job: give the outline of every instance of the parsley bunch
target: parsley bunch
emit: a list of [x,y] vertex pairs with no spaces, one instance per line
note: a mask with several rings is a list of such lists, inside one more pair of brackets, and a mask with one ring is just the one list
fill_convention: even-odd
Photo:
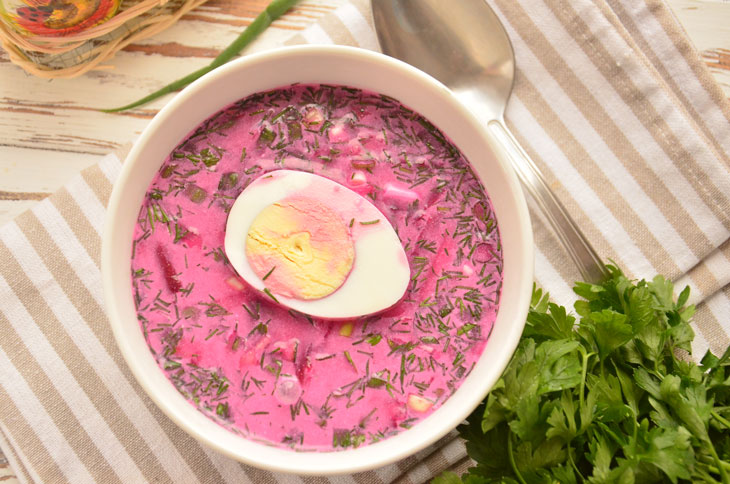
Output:
[[689,323],[695,307],[685,307],[690,291],[686,287],[674,301],[672,283],[660,276],[635,283],[626,278],[618,268],[609,265],[610,279],[600,285],[578,282],[573,289],[582,299],[574,304],[579,322],[563,308],[549,301],[548,294],[535,288],[525,331],[512,360],[490,394],[459,429],[471,458],[477,463],[461,477],[448,472],[435,479],[434,484],[529,483],[573,483],[730,482],[730,349],[720,359],[708,351],[698,366],[688,356],[694,334]]

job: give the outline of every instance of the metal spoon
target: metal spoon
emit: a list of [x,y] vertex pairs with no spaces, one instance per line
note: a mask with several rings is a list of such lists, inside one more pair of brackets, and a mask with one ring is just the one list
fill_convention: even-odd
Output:
[[502,24],[485,0],[460,0],[455,2],[439,0],[372,0],[371,5],[377,33],[383,53],[404,61],[428,73],[446,85],[480,121],[485,123],[486,130],[501,149],[499,155],[510,162],[524,186],[541,208],[577,266],[584,280],[597,283],[605,279],[608,274],[606,267],[570,215],[548,186],[538,168],[514,137],[504,122],[504,112],[513,87],[515,63],[512,45]]

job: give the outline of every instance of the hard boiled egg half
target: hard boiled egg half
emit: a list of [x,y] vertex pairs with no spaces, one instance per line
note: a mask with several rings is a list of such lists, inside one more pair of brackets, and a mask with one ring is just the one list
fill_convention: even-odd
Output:
[[398,236],[387,218],[368,200],[350,189],[324,177],[301,171],[279,170],[261,176],[246,187],[233,204],[227,220],[225,238],[225,252],[237,273],[250,285],[281,305],[312,316],[330,319],[349,319],[376,313],[391,307],[401,299],[410,281],[410,271],[406,255]]

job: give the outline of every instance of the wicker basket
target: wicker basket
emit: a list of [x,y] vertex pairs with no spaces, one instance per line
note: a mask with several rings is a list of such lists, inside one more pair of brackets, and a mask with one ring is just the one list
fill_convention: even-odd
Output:
[[12,62],[20,66],[29,73],[42,78],[70,78],[78,76],[90,70],[108,67],[99,64],[109,59],[119,50],[131,43],[156,34],[172,25],[185,13],[204,3],[207,0],[123,0],[116,14],[105,22],[75,34],[62,37],[24,36],[0,20],[0,39]]

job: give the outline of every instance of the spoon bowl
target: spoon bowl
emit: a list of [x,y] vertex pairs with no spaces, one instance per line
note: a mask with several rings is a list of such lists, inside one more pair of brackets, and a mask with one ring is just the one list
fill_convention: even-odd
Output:
[[[372,5],[380,43],[386,54],[407,62],[430,74],[448,87],[467,105],[482,117],[497,119],[502,117],[512,90],[515,66],[512,45],[504,29],[493,27],[500,24],[499,20],[490,8],[479,9],[479,15],[474,15],[475,4],[485,2],[468,0],[458,2],[373,0]],[[458,31],[448,19],[459,19]]]
[[456,2],[445,2],[441,0],[371,0],[372,11],[379,42],[384,53],[404,61],[426,72],[447,86],[484,126],[491,138],[499,155],[512,165],[526,190],[530,193],[543,212],[576,265],[584,280],[596,283],[604,280],[608,273],[601,259],[563,205],[548,186],[539,168],[520,145],[504,122],[504,113],[514,84],[515,58],[511,43],[502,23],[485,0],[460,0]]

